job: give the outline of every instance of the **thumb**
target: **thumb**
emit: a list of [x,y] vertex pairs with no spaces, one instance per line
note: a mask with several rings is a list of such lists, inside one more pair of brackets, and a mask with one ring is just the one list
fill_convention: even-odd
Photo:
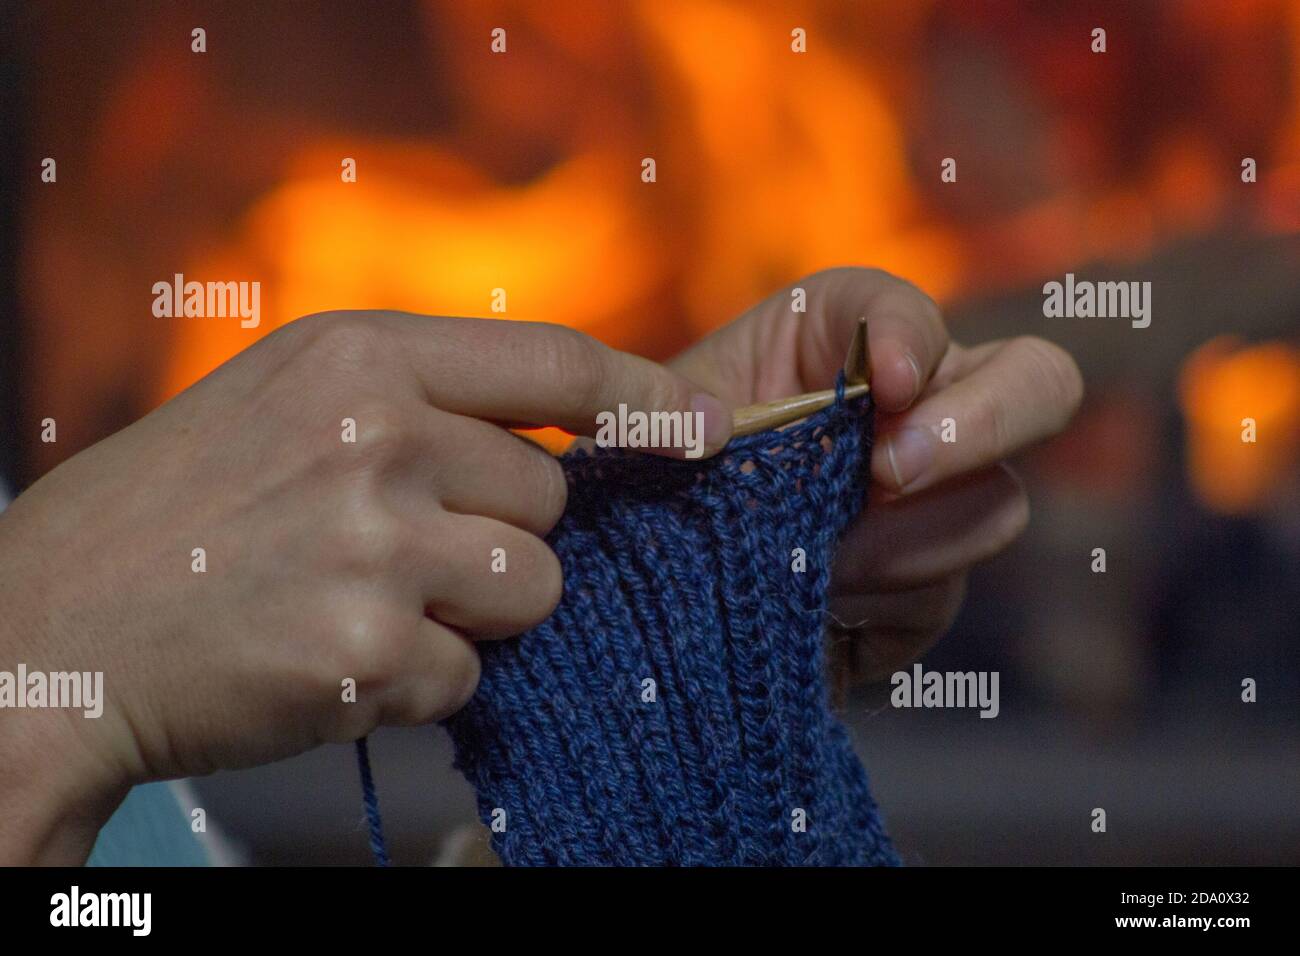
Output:
[[752,307],[736,320],[701,341],[673,361],[673,367],[708,387],[736,398],[739,403],[757,402],[830,387],[845,361],[848,346],[860,317],[866,316],[870,339],[871,381],[874,400],[884,411],[897,412],[913,404],[941,361],[948,346],[947,331],[937,304],[913,285],[879,270],[846,267],[826,270],[803,278]]

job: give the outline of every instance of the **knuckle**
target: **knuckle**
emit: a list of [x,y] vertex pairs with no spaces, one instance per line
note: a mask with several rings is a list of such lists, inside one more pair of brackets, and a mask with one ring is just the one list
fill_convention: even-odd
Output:
[[1008,410],[1002,396],[995,391],[987,390],[973,397],[970,418],[970,423],[978,442],[992,451],[995,456],[999,457],[1012,447],[1014,441]]
[[906,283],[912,294],[912,301],[919,305],[924,316],[933,324],[943,326],[943,313],[941,308],[938,304],[930,295],[911,283]]
[[563,599],[563,572],[558,558],[550,548],[543,543],[539,571],[537,619],[536,623],[540,623],[550,617]]
[[356,423],[355,448],[368,459],[386,461],[397,458],[408,445],[411,435],[411,427],[407,416],[397,407],[389,403],[372,401],[359,408],[353,417]]
[[381,724],[399,726],[418,726],[450,716],[467,704],[477,688],[481,671],[481,663],[477,652],[469,642],[453,635],[448,637],[447,651],[440,656],[436,666],[417,676],[404,682],[400,693],[393,694],[383,707],[379,720]]
[[560,520],[567,505],[568,485],[563,468],[556,459],[539,448],[536,453],[529,453],[533,463],[532,467],[536,470],[534,508],[539,534],[546,535]]
[[909,281],[892,277],[889,283],[871,304],[872,314],[891,318],[901,323],[916,337],[915,344],[922,352],[916,357],[923,362],[927,356],[936,361],[947,345],[947,334],[942,309],[928,294]]
[[300,344],[315,336],[327,324],[342,314],[334,311],[321,311],[300,316],[286,323],[269,334],[267,338],[275,338]]
[[670,372],[661,372],[657,370],[651,388],[651,404],[648,411],[660,411],[689,413],[691,409],[691,396],[686,383]]
[[896,278],[891,274],[881,268],[856,265],[832,267],[820,270],[810,275],[805,281],[840,281],[864,283],[878,283]]
[[468,703],[477,688],[481,672],[481,663],[478,653],[467,641],[457,638],[460,648],[450,659],[439,675],[439,685],[438,701],[433,710],[433,719],[440,719],[458,711]]
[[919,302],[928,313],[937,315],[940,311],[936,302],[921,288],[909,280],[889,273],[882,273],[878,280],[885,284],[881,294],[882,298],[888,298],[913,307]]
[[338,553],[343,555],[346,568],[362,578],[385,574],[400,563],[409,552],[408,541],[409,531],[403,523],[373,501],[367,494],[362,501],[344,510],[340,519]]
[[546,339],[543,358],[554,381],[563,383],[575,411],[589,409],[599,404],[606,393],[607,381],[605,364],[602,360],[599,343],[583,333],[564,327],[558,327]]
[[1012,341],[1012,346],[1022,358],[1041,394],[1061,413],[1061,422],[1068,421],[1080,406],[1084,393],[1084,386],[1081,374],[1073,358],[1061,347],[1047,340],[1034,336],[1021,336]]
[[923,336],[922,343],[925,347],[933,347],[930,340],[934,337],[928,334],[931,327],[942,327],[942,314],[937,304],[914,286],[899,284],[881,292],[871,305],[871,315],[895,320],[917,330]]
[[519,590],[519,603],[515,610],[519,621],[526,629],[544,622],[557,607],[563,595],[563,576],[559,560],[550,547],[539,539],[533,538],[529,546],[523,549],[521,576],[526,585]]
[[333,668],[330,679],[336,684],[338,674],[355,679],[359,689],[375,690],[384,686],[401,670],[403,658],[402,644],[393,621],[375,608],[362,606],[342,610],[334,622],[329,659]]
[[380,337],[379,326],[365,317],[365,313],[351,312],[328,312],[306,317],[297,321],[305,326],[301,335],[302,349],[310,362],[326,362],[333,366],[364,367],[372,360],[377,349]]
[[809,280],[820,279],[849,285],[878,297],[880,304],[891,302],[907,306],[909,311],[920,301],[927,312],[939,316],[941,310],[931,297],[911,281],[881,268],[853,265],[828,268],[815,273]]

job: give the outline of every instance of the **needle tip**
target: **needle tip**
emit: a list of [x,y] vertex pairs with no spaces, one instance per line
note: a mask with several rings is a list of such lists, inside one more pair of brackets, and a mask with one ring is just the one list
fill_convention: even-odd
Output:
[[866,316],[861,316],[854,330],[844,367],[846,385],[864,385],[870,383],[870,359]]

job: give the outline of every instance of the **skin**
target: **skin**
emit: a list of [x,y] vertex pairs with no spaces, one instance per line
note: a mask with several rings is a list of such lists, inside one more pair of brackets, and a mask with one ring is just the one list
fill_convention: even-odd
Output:
[[[1004,460],[1063,430],[1081,403],[1084,384],[1069,353],[1043,339],[1026,336],[966,348],[950,340],[939,307],[915,286],[878,270],[843,268],[819,272],[770,297],[675,360],[671,366],[731,404],[742,405],[827,387],[842,366],[857,318],[868,316],[872,390],[878,413],[868,508],[847,532],[835,559],[831,608],[849,642],[840,658],[856,676],[878,681],[922,655],[951,625],[963,600],[969,569],[1005,549],[1027,526],[1030,507],[1022,484]],[[791,310],[791,289],[805,289],[807,313],[796,316]],[[956,421],[956,442],[940,442],[937,431],[947,417]]]
[[[706,454],[730,438],[730,405],[823,387],[840,365],[857,315],[868,314],[882,437],[873,455],[872,517],[851,529],[837,562],[835,602],[844,620],[865,621],[855,642],[879,670],[919,654],[952,621],[968,567],[1006,546],[1027,521],[1025,496],[1000,459],[1062,428],[1080,401],[1079,375],[1065,353],[1037,339],[1020,339],[966,350],[949,342],[937,307],[914,287],[876,271],[842,268],[807,278],[808,314],[793,316],[788,292],[778,293],[664,368],[557,326],[373,312],[312,315],[276,331],[143,419],[66,461],[29,488],[0,519],[0,667],[104,672],[104,715],[93,721],[72,710],[6,710],[0,729],[0,863],[80,864],[101,827],[133,784],[268,763],[328,742],[352,741],[379,726],[419,724],[446,717],[468,701],[480,674],[475,642],[516,634],[544,620],[562,596],[560,565],[542,539],[564,511],[566,485],[556,460],[502,426],[548,424],[590,436],[598,412],[618,407],[705,412]],[[900,455],[888,437],[950,415],[959,420],[960,442],[935,448],[924,468],[899,483]],[[489,554],[500,546],[508,555],[506,574],[489,573]],[[344,677],[356,679],[357,703],[341,702]],[[356,419],[356,443],[340,440],[344,418]],[[190,569],[195,547],[207,551],[206,573]]]

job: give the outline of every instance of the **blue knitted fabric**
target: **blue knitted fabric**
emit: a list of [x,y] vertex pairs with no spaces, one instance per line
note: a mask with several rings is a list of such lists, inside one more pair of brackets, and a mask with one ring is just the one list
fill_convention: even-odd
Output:
[[[560,606],[546,622],[515,640],[480,643],[483,678],[470,704],[446,722],[456,748],[456,765],[474,785],[483,822],[504,809],[505,832],[493,833],[493,848],[506,865],[850,865],[898,863],[845,730],[829,709],[823,642],[831,564],[837,538],[864,503],[871,438],[871,403],[864,399],[837,404],[789,429],[736,439],[722,456],[708,461],[676,461],[610,449],[570,454],[561,459],[571,487],[567,512],[548,540],[564,568],[565,592]],[[806,572],[793,571],[795,548],[806,553]]]

